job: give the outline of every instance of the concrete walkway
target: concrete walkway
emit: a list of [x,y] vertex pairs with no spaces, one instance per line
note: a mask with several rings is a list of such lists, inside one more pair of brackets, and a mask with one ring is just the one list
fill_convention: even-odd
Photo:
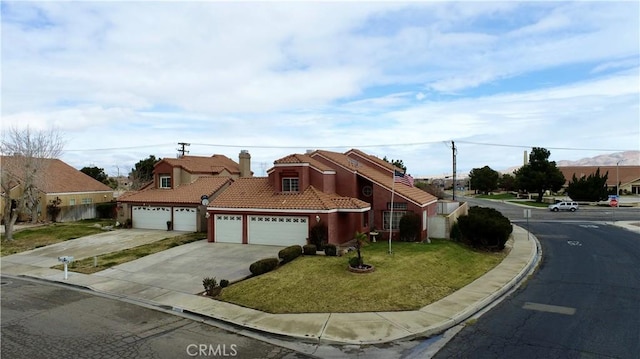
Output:
[[[67,281],[63,277],[62,271],[48,268],[57,264],[57,255],[67,255],[69,248],[43,248],[2,258],[2,275],[26,276],[84,287],[100,292],[147,304],[208,317],[253,331],[275,334],[310,343],[347,344],[372,344],[437,334],[465,320],[494,301],[522,281],[536,266],[540,257],[538,240],[520,227],[514,226],[513,239],[506,244],[511,246],[510,252],[500,264],[480,278],[442,300],[414,311],[345,313],[271,314],[219,301],[193,294],[194,286],[201,288],[202,275],[193,275],[189,278],[165,278],[161,280],[156,276],[142,275],[135,273],[149,267],[152,273],[160,262],[165,269],[175,269],[185,265],[184,260],[173,260],[190,245],[203,246],[208,244],[193,244],[178,247],[145,258],[90,275],[70,272]],[[106,253],[114,250],[116,244],[101,242],[101,252]],[[82,246],[82,239],[70,241],[69,246]],[[120,246],[134,245],[131,241],[122,238]],[[94,248],[90,256],[96,255],[95,245],[87,241],[86,246]],[[117,231],[122,234],[133,234],[133,230]],[[189,281],[190,285],[184,286],[175,281]],[[206,256],[201,255],[194,260],[206,261]],[[247,252],[253,246],[243,246]],[[198,247],[195,252],[206,249]],[[160,233],[165,237],[168,232]],[[82,256],[76,254],[77,260]]]

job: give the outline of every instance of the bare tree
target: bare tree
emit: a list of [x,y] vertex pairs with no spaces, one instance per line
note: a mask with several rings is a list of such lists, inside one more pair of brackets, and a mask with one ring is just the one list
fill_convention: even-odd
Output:
[[5,237],[8,241],[13,239],[13,227],[20,213],[25,212],[30,213],[34,222],[38,219],[39,189],[43,187],[47,179],[44,173],[50,159],[60,157],[64,144],[62,133],[56,128],[45,130],[33,130],[29,127],[21,129],[13,127],[7,130],[3,131],[0,149],[2,156],[2,162],[0,168],[0,184],[4,203],[2,217],[5,228]]

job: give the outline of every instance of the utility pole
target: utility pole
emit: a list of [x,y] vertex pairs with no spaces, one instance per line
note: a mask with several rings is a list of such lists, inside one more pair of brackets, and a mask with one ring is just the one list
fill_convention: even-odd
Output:
[[187,143],[181,142],[177,144],[181,146],[182,147],[177,149],[177,150],[179,153],[179,157],[183,157],[184,155],[190,153],[184,148],[190,146],[190,143]]
[[453,167],[453,175],[452,173],[453,179],[453,191],[452,195],[454,202],[455,200],[456,186],[456,161],[457,149],[456,149],[454,141],[451,141],[452,147]]

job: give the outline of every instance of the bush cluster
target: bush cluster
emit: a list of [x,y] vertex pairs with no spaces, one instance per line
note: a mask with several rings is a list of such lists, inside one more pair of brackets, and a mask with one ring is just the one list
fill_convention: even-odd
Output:
[[336,245],[332,244],[326,244],[324,247],[324,252],[326,256],[337,256],[337,249]]
[[399,222],[399,232],[400,240],[404,242],[412,242],[416,241],[420,239],[420,235],[421,219],[419,215],[413,212],[408,212],[402,216]]
[[282,261],[284,263],[282,264],[290,262],[301,255],[302,255],[302,247],[299,245],[293,245],[288,247],[287,247],[279,251],[278,256]]
[[260,275],[268,272],[273,270],[278,267],[279,262],[278,258],[265,258],[255,262],[250,265],[250,272],[254,275]]
[[229,283],[229,280],[225,279],[220,280],[220,284],[219,282],[220,287],[224,288],[228,287]]
[[303,251],[304,255],[315,255],[317,251],[317,249],[315,245],[313,244],[308,244],[303,246]]
[[458,217],[458,226],[463,242],[476,248],[498,251],[503,250],[505,244],[513,230],[512,225],[509,220],[498,211],[492,208],[474,206],[469,209],[468,215]]
[[110,202],[108,203],[100,203],[96,205],[96,212],[97,218],[108,219],[114,219],[116,216],[116,202]]
[[327,225],[323,222],[319,222],[310,229],[310,235],[309,240],[310,244],[314,244],[317,250],[322,250],[328,241],[328,229]]
[[[360,266],[361,265],[360,260],[357,256],[355,256],[350,258],[349,259],[349,266],[353,268],[356,268]],[[362,261],[364,261],[364,257],[361,257]]]

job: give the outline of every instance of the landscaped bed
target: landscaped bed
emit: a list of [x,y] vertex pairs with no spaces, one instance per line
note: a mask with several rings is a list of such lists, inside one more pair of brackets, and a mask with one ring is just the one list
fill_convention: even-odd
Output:
[[365,263],[376,266],[375,272],[364,274],[351,273],[347,269],[349,257],[355,254],[350,253],[343,257],[303,256],[271,272],[231,285],[216,299],[272,313],[340,312],[398,311],[415,310],[434,302],[454,292],[481,276],[501,262],[507,253],[481,252],[448,240],[433,240],[431,244],[392,242],[393,255],[388,254],[388,242],[371,243],[362,250]]

